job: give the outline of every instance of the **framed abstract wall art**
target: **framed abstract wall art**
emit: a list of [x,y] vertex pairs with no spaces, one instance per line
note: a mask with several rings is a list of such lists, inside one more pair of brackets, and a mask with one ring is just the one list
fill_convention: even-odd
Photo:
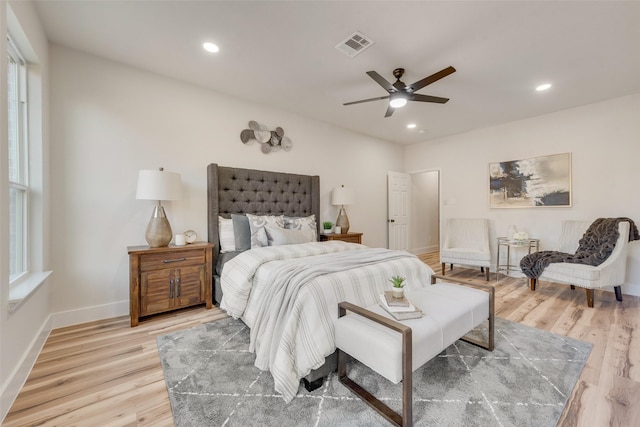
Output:
[[493,163],[489,163],[489,208],[516,208],[539,207],[568,207],[572,206],[571,181],[571,153],[559,154]]

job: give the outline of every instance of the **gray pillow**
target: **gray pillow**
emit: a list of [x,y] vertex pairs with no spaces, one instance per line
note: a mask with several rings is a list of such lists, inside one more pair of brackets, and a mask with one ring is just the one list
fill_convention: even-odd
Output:
[[251,234],[249,222],[248,218],[244,215],[240,214],[231,214],[233,225],[235,240],[235,251],[242,251],[247,250],[251,248]]
[[266,233],[268,237],[269,246],[274,246],[314,242],[315,240],[315,232],[311,230],[300,230],[276,228],[265,225]]

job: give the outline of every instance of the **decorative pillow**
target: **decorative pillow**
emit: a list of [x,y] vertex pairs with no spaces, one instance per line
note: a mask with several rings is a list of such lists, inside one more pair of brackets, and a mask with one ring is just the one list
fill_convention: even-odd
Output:
[[317,225],[314,213],[307,217],[284,217],[284,229],[303,230],[308,230],[313,231],[314,240],[317,240]]
[[266,226],[265,228],[268,239],[269,246],[275,246],[313,242],[316,240],[314,234],[311,230],[301,230],[277,228]]
[[268,239],[264,227],[267,226],[284,229],[284,221],[282,215],[278,216],[269,215],[261,216],[246,214],[249,222],[251,237],[251,248],[268,246]]
[[236,251],[243,251],[251,248],[251,233],[250,228],[249,221],[246,215],[238,214],[230,214],[233,222],[233,228],[235,239],[235,247]]
[[235,245],[235,241],[233,223],[232,219],[227,219],[219,216],[219,228],[220,252],[223,253],[228,252],[232,252],[236,250]]

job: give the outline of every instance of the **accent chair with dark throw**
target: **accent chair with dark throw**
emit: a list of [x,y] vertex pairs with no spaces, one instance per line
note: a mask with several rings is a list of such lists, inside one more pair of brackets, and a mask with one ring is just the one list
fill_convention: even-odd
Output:
[[621,285],[625,283],[627,252],[628,242],[640,239],[638,230],[633,221],[627,218],[600,218],[593,222],[568,220],[563,222],[559,246],[556,251],[544,251],[531,254],[522,258],[520,265],[523,272],[529,279],[530,289],[534,292],[538,279],[568,284],[574,289],[578,286],[586,289],[588,307],[594,307],[594,290],[613,286],[617,301],[622,301]]

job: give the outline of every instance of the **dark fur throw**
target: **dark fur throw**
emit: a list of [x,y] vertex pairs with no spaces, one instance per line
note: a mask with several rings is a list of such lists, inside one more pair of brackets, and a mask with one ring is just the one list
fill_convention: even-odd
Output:
[[575,254],[566,253],[555,251],[544,251],[533,253],[522,258],[520,265],[522,271],[527,277],[537,279],[548,265],[552,263],[570,263],[583,264],[597,266],[604,262],[611,254],[614,250],[615,244],[619,236],[618,227],[619,222],[624,221],[628,221],[631,225],[629,233],[629,241],[640,240],[640,235],[634,221],[628,218],[620,217],[622,218],[600,218],[594,221],[589,227],[579,242],[579,246]]

